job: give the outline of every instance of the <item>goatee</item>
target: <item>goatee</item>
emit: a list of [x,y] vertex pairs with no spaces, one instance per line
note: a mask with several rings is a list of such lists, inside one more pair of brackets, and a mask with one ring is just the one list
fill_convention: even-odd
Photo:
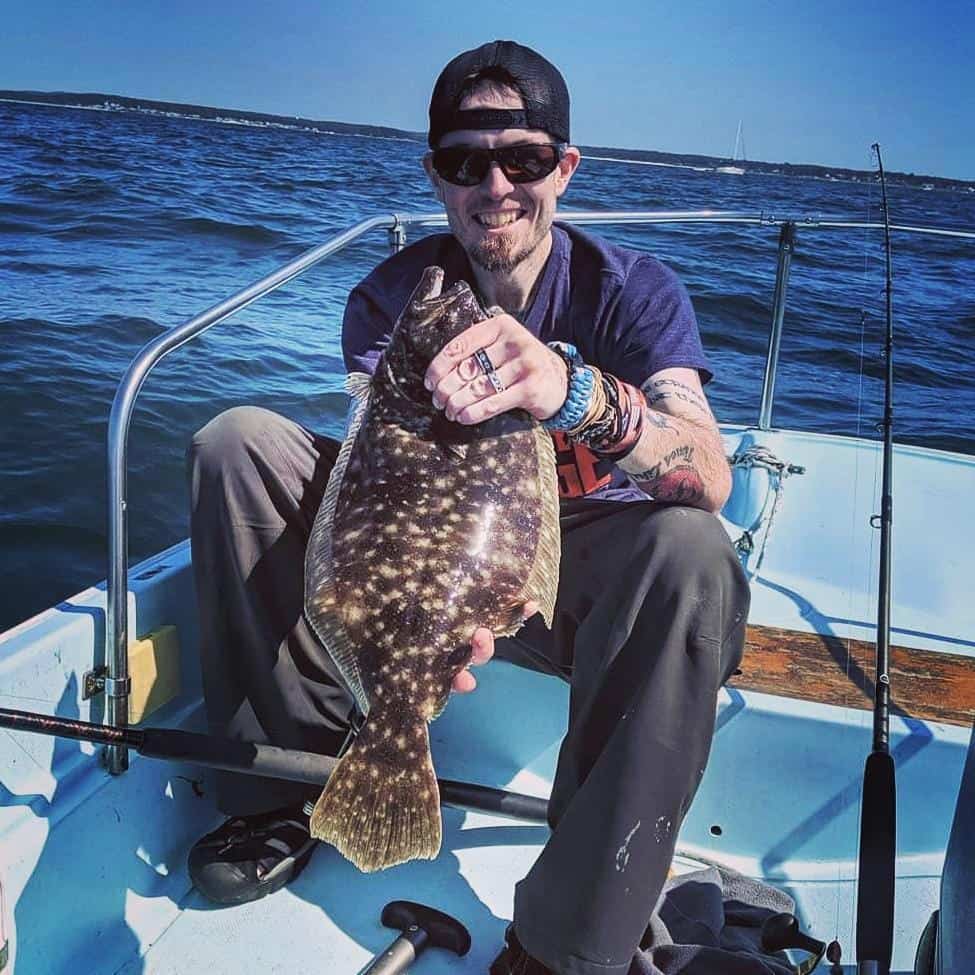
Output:
[[530,251],[527,247],[517,250],[513,241],[500,237],[493,240],[484,241],[475,245],[468,252],[471,260],[487,271],[494,273],[509,273],[529,255]]

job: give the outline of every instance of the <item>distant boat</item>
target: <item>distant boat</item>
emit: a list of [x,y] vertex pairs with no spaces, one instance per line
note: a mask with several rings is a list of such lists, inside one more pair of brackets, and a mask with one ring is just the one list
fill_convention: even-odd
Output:
[[742,136],[742,120],[739,120],[736,135],[735,143],[730,164],[717,167],[715,171],[718,173],[734,175],[743,175],[746,171],[744,167],[734,164],[740,161],[745,162],[745,151]]

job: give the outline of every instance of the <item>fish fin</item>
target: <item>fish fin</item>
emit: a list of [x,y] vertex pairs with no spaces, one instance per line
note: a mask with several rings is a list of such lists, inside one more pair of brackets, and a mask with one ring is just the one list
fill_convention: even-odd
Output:
[[332,528],[339,495],[355,441],[369,407],[368,383],[357,385],[358,393],[351,389],[352,377],[367,375],[356,372],[349,377],[350,392],[353,396],[350,406],[346,435],[332,469],[324,495],[314,521],[306,552],[304,609],[307,620],[338,668],[354,696],[361,712],[368,715],[369,706],[358,668],[358,652],[341,619],[339,602],[336,590],[332,554]]
[[375,710],[333,772],[312,812],[310,823],[311,836],[330,843],[363,872],[371,872],[416,859],[435,859],[440,850],[442,833],[439,789],[433,766],[426,719],[413,713],[400,718],[388,710]]
[[349,373],[346,377],[345,384],[346,391],[353,400],[356,401],[368,396],[371,386],[372,376],[367,373],[357,371]]
[[534,431],[542,512],[538,546],[523,593],[525,601],[536,601],[547,626],[551,628],[554,616],[554,609],[558,587],[561,547],[560,514],[555,453],[551,435],[539,424],[535,424]]

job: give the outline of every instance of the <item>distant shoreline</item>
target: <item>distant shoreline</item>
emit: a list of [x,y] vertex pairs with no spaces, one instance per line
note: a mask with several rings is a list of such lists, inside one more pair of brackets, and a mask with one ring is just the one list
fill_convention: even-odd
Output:
[[[0,90],[0,102],[28,104],[113,112],[134,112],[255,127],[305,131],[317,134],[355,136],[426,144],[426,134],[384,126],[340,122],[162,101],[99,93],[85,93]],[[728,158],[595,146],[579,146],[586,157],[601,161],[680,168],[706,172],[716,172],[732,163]],[[877,179],[874,171],[806,164],[774,163],[749,160],[735,160],[733,165],[744,170],[743,175],[755,174],[796,176],[834,181],[867,182]],[[975,193],[975,181],[886,170],[888,182],[924,190],[942,190]]]

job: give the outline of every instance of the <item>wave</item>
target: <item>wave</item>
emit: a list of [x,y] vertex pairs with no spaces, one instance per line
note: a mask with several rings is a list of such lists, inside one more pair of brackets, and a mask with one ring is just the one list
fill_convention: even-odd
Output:
[[288,236],[259,223],[241,224],[204,217],[186,217],[170,220],[170,227],[177,237],[183,232],[213,236],[252,243],[276,244],[288,239]]

